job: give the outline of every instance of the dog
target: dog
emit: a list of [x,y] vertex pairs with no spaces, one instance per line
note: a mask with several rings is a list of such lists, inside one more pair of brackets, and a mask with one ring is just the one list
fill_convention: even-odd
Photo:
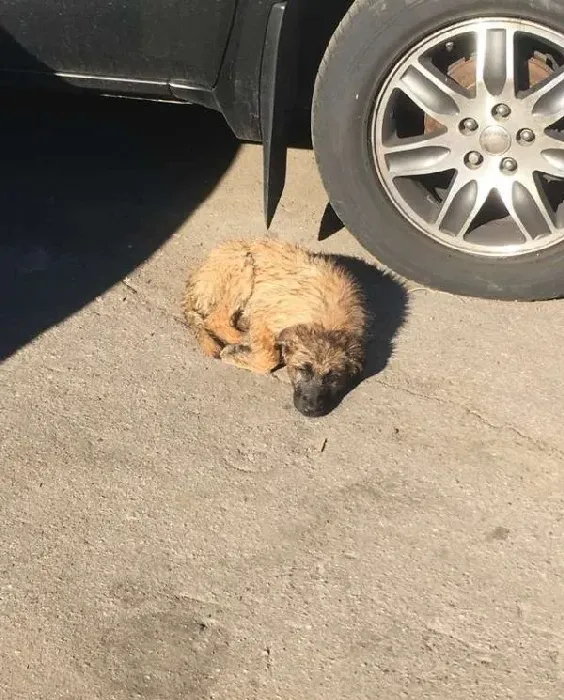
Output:
[[272,239],[228,241],[212,251],[207,258],[189,277],[183,302],[184,316],[205,355],[257,373],[270,373],[282,365],[286,366],[293,388],[293,401],[297,410],[307,417],[320,417],[332,411],[362,372],[364,366],[366,319],[365,304],[359,286],[350,274],[329,257],[311,252],[298,246]]

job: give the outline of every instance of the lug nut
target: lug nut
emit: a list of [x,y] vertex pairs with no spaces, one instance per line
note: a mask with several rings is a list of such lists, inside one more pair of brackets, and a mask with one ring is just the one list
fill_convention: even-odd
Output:
[[530,128],[524,128],[519,131],[517,137],[520,144],[526,145],[531,144],[535,139],[535,134]]
[[483,161],[483,156],[479,152],[475,151],[470,151],[467,155],[465,160],[468,167],[478,167]]
[[513,158],[504,158],[501,163],[501,168],[504,172],[509,173],[514,173],[517,169],[517,161]]
[[505,104],[498,104],[493,108],[492,113],[495,118],[502,119],[506,119],[511,113],[510,107]]
[[478,124],[476,120],[472,118],[466,118],[461,122],[460,126],[460,130],[464,133],[468,133],[476,131],[478,128]]

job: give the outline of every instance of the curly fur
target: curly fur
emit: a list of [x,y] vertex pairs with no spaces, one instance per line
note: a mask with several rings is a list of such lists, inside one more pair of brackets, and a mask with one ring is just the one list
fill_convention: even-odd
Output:
[[286,365],[294,387],[294,401],[298,409],[306,415],[320,415],[326,413],[362,369],[364,361],[364,337],[366,330],[366,314],[360,289],[349,273],[329,258],[317,255],[298,246],[271,239],[229,241],[213,250],[208,257],[189,277],[183,304],[185,316],[205,354],[255,372],[268,373],[282,364]]

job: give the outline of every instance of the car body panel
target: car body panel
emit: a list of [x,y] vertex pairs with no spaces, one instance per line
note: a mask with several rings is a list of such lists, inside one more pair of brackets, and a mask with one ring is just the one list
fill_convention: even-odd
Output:
[[13,41],[0,44],[0,64],[5,71],[37,70],[40,65],[50,72],[76,74],[159,82],[180,78],[198,86],[211,88],[216,83],[235,14],[238,0],[87,0],[0,0],[0,26]]
[[265,215],[269,225],[284,186],[286,156],[285,123],[296,94],[299,0],[116,0],[14,0],[0,0],[0,86],[87,92],[108,95],[185,102],[221,111],[237,139],[264,143]]

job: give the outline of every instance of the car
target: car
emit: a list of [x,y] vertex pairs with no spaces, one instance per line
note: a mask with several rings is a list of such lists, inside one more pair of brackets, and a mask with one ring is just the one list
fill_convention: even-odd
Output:
[[269,227],[284,186],[290,123],[306,114],[318,167],[332,207],[347,228],[381,264],[403,277],[450,293],[498,299],[541,300],[564,294],[564,0],[479,0],[169,0],[165,3],[148,0],[92,0],[87,3],[68,3],[61,0],[1,0],[0,80],[3,86],[95,92],[100,94],[201,105],[221,112],[237,139],[262,143],[264,156],[264,194],[266,223]]

